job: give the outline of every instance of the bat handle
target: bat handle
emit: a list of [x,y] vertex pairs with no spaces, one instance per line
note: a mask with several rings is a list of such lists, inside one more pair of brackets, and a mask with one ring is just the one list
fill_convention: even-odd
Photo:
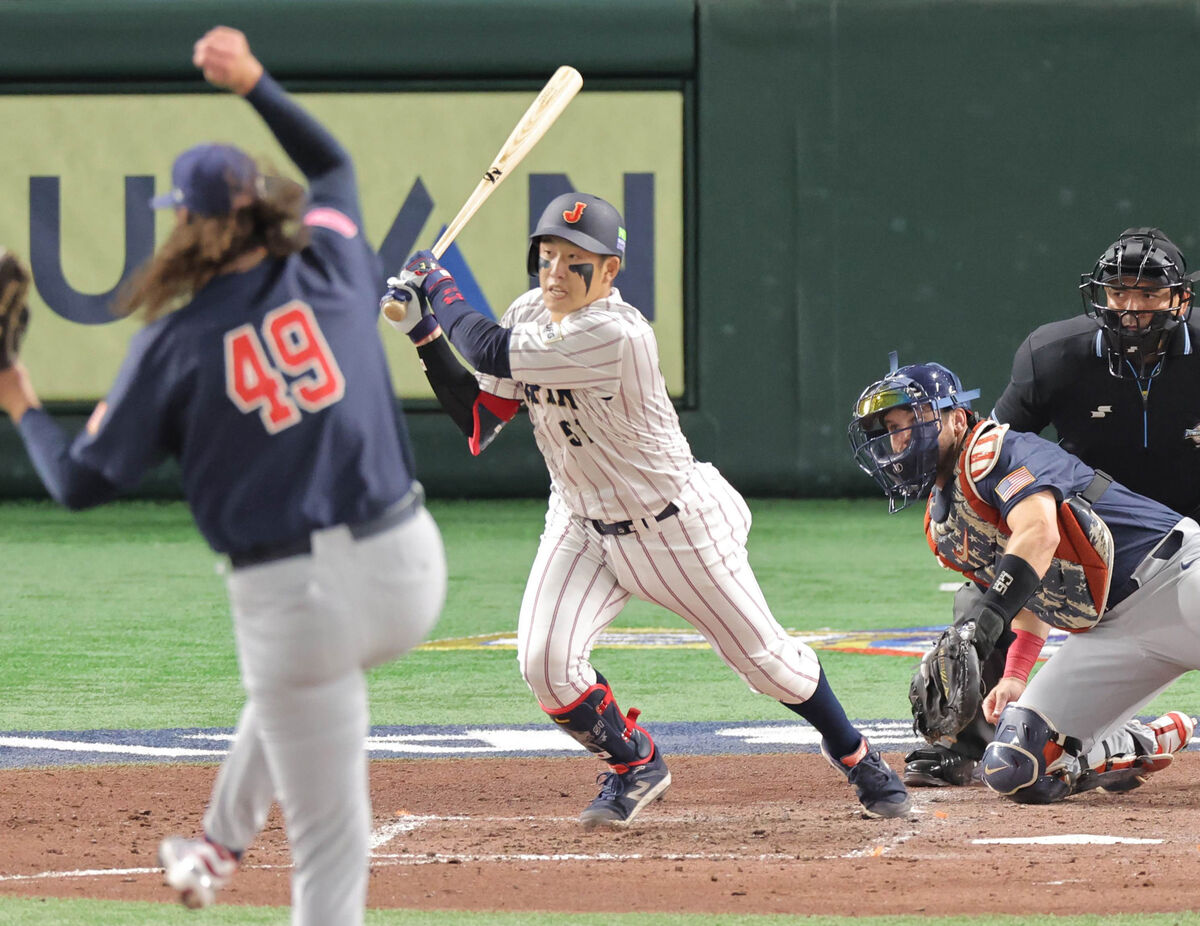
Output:
[[405,320],[408,310],[408,306],[404,303],[395,299],[389,299],[381,303],[381,312],[390,320],[396,322],[401,322]]

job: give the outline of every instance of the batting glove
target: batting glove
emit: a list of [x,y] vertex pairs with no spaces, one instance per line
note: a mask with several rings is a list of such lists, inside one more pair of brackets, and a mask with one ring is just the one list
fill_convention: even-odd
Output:
[[449,271],[444,268],[430,250],[420,250],[411,256],[405,266],[404,271],[412,275],[411,280],[405,281],[421,290],[433,306],[446,305],[463,300],[463,296]]
[[[421,343],[438,328],[438,322],[432,311],[428,298],[422,290],[418,279],[414,273],[406,268],[398,276],[388,278],[386,291],[380,302],[381,312],[390,326],[406,335],[415,343]],[[397,319],[396,303],[404,308],[403,319]]]

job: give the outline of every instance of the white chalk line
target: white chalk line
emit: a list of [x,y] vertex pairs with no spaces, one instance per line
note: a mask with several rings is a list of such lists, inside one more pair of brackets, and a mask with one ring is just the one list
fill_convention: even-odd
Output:
[[1142,838],[1089,834],[1058,834],[1028,837],[1003,837],[975,839],[971,841],[973,845],[1140,845],[1156,845],[1163,844],[1165,840],[1158,838]]
[[[82,869],[63,871],[48,871],[23,875],[0,875],[0,882],[17,882],[41,880],[121,876],[160,874],[164,870],[160,867],[145,868],[97,869]],[[291,865],[263,865],[244,866],[249,869],[267,870],[278,869],[290,869]]]
[[466,816],[407,815],[376,828],[371,834],[369,846],[372,853],[378,848],[385,845],[398,835],[413,831],[430,822],[441,822],[468,821],[473,818]]
[[[797,853],[739,853],[735,852],[685,853],[600,852],[596,853],[384,853],[377,851],[399,836],[435,823],[505,824],[537,822],[575,822],[575,817],[498,816],[474,817],[467,815],[404,815],[375,828],[370,839],[372,867],[413,866],[435,864],[478,864],[524,862],[552,862],[701,861],[768,862],[796,861],[805,857]],[[1103,845],[1126,844],[1162,844],[1166,840],[1085,834],[1064,834],[1036,837],[973,839],[971,845],[1086,844]],[[32,874],[0,875],[0,882],[22,882],[43,880],[151,875],[161,873],[161,867],[125,868],[45,871]],[[838,856],[823,856],[824,859],[878,857],[887,854],[922,833],[918,827]],[[243,865],[248,870],[287,870],[291,865]],[[695,817],[656,818],[656,822],[698,822]]]
[[71,878],[138,875],[162,872],[162,868],[128,868],[124,869],[101,869],[58,871],[49,871],[25,875],[0,875],[0,882],[15,882],[62,878],[64,879]]
[[226,755],[226,750],[220,750],[184,747],[161,747],[127,744],[99,743],[74,740],[62,740],[43,737],[7,736],[0,736],[0,747],[106,754],[132,755],[165,758],[208,757],[221,756]]

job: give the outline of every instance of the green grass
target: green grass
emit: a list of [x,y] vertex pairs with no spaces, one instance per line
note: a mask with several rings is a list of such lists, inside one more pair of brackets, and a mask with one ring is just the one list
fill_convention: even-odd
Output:
[[[231,624],[218,559],[206,548],[182,504],[137,502],[75,514],[41,502],[0,504],[0,556],[9,564],[0,629],[6,671],[0,674],[0,730],[35,730],[233,726],[242,702]],[[937,587],[954,576],[938,568],[923,541],[919,512],[888,516],[881,502],[751,500],[755,521],[750,543],[751,560],[778,619],[788,629],[873,629],[946,623],[952,598]],[[543,501],[436,502],[429,505],[442,530],[450,564],[450,595],[434,639],[513,631],[526,576],[542,527]],[[544,718],[518,674],[512,650],[419,651],[371,674],[372,723],[541,723]],[[754,694],[709,650],[599,650],[593,659],[616,685],[623,704],[638,704],[652,721],[785,719],[791,716],[772,700]],[[0,926],[52,923],[56,925],[287,924],[284,909],[219,906],[198,914],[165,904],[0,897]],[[820,657],[851,717],[908,719],[907,687],[915,659],[825,652]],[[643,926],[645,916],[472,913],[370,910],[368,926]],[[1049,926],[1172,926],[1193,921],[1193,914],[986,918],[989,923]],[[845,918],[675,915],[653,917],[664,926],[846,926]],[[636,601],[618,618],[617,627],[686,627],[677,616]],[[864,917],[867,926],[978,926],[978,918]],[[1169,701],[1195,704],[1200,690],[1192,672],[1147,710],[1158,713]]]
[[[874,926],[977,926],[979,918],[961,917],[896,916],[844,918],[824,916],[657,914],[650,918],[641,913],[617,914],[567,914],[432,912],[392,910],[367,910],[366,926],[542,926],[645,926],[648,921],[660,926],[844,926],[851,922]],[[175,905],[102,901],[0,898],[0,926],[42,926],[51,922],[56,926],[144,926],[150,922],[160,926],[287,926],[288,912],[277,908],[238,906],[215,906],[198,914]],[[989,926],[1183,926],[1194,922],[1194,914],[1100,914],[1083,916],[988,916]]]
[[[7,665],[0,677],[0,730],[35,730],[233,726],[242,702],[230,617],[218,558],[207,549],[182,504],[134,502],[74,514],[47,503],[11,503],[0,506],[0,556],[15,567],[7,578],[0,644]],[[751,561],[778,620],[788,629],[873,629],[946,623],[952,596],[937,587],[955,576],[939,568],[924,543],[919,512],[891,515],[875,500],[750,500],[755,519],[750,542]],[[544,501],[515,500],[487,502],[443,501],[429,505],[443,532],[451,568],[447,606],[431,637],[440,639],[514,630],[520,598],[542,525]],[[544,718],[519,677],[512,650],[417,652],[371,673],[372,723],[538,723]],[[753,693],[709,650],[599,649],[593,660],[615,684],[623,703],[637,705],[655,720],[760,720],[787,716],[775,702]],[[831,682],[853,718],[907,718],[907,689],[915,659],[824,652],[820,655]],[[634,600],[615,626],[686,628],[679,618],[655,606]],[[1174,686],[1169,697],[1195,704],[1200,685],[1190,674]],[[1147,710],[1165,709],[1162,697]]]
[[[24,503],[0,507],[0,553],[22,567],[11,576],[7,594],[10,616],[0,627],[0,646],[8,656],[8,670],[0,679],[0,729],[20,730],[231,726],[242,702],[227,602],[218,559],[207,549],[181,504],[127,503],[75,514],[48,504]],[[921,544],[918,519],[881,517],[880,506],[857,502],[767,502],[758,502],[750,554],[780,622],[792,629],[875,627],[928,623],[945,618],[950,597],[935,590],[942,575]],[[450,565],[448,603],[432,637],[445,638],[514,630],[519,602],[541,529],[544,502],[522,500],[485,503],[443,502],[430,505],[444,534]],[[372,673],[373,724],[541,722],[541,712],[520,679],[512,651],[422,651]],[[599,649],[594,659],[619,686],[622,698],[661,720],[779,718],[779,705],[753,693],[708,650],[666,651]],[[826,654],[826,670],[856,717],[902,716],[911,660],[874,658],[869,674],[861,657]],[[618,620],[619,627],[687,627],[681,619],[657,607],[634,600]],[[847,564],[846,551],[855,548],[883,569],[869,580]]]

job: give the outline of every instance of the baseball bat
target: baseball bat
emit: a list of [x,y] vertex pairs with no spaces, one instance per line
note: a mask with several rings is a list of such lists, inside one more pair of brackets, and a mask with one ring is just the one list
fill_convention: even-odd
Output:
[[[435,257],[440,259],[464,227],[488,198],[555,122],[582,86],[582,76],[572,67],[564,65],[558,68],[520,119],[471,194],[431,249]],[[403,321],[407,311],[407,304],[393,299],[382,303],[382,312],[393,321]]]

